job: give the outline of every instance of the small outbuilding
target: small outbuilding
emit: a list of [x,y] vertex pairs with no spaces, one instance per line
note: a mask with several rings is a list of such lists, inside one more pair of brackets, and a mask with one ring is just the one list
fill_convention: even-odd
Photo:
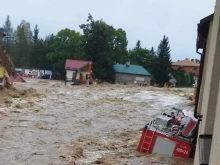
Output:
[[91,61],[75,60],[67,59],[66,62],[65,66],[66,74],[66,81],[76,82],[80,84],[82,84],[86,83],[86,80],[89,80],[92,72],[92,63]]
[[139,65],[131,65],[130,62],[125,63],[127,64],[117,64],[114,66],[115,74],[115,84],[122,84],[126,85],[131,84],[136,84],[145,86],[149,86],[151,83],[151,75],[146,69]]

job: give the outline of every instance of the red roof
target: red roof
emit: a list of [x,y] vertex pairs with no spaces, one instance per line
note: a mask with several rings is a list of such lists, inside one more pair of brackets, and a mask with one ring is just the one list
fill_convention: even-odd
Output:
[[172,65],[175,66],[187,66],[198,67],[201,65],[199,63],[194,61],[193,59],[193,61],[191,60],[186,59],[186,60],[179,61],[177,62],[173,62]]
[[82,68],[90,63],[91,61],[76,60],[74,60],[66,59],[65,68],[67,70],[77,70]]

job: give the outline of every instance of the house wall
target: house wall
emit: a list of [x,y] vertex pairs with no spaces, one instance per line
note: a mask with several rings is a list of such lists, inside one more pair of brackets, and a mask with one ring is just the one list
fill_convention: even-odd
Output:
[[85,66],[82,70],[84,72],[91,72],[92,70],[92,63],[89,63],[89,64]]
[[[66,73],[67,81],[72,81],[73,79],[73,73],[75,73],[76,71],[70,70],[66,70]],[[81,71],[81,72],[77,72],[77,73],[76,78],[76,80],[79,80],[80,78],[80,74],[82,73],[83,79],[85,79],[87,74],[89,75],[92,73],[90,72]]]
[[76,71],[70,70],[66,70],[66,75],[67,81],[72,81],[73,79],[73,73],[77,72]]
[[[84,67],[80,69],[81,70],[76,72],[76,70],[66,70],[66,75],[67,81],[72,81],[73,79],[74,77],[75,79],[75,73],[76,75],[76,80],[84,81],[86,77],[86,75],[90,75],[92,72],[92,63],[87,64],[85,67]],[[80,74],[82,74],[82,78],[80,80]],[[82,81],[81,83],[83,83]]]
[[130,74],[116,73],[115,82],[115,84],[125,84],[126,82],[127,86],[129,84],[134,84],[136,80],[136,84],[140,84],[147,85],[149,86],[151,81],[151,77],[150,76],[146,76],[136,75]]
[[[218,165],[220,161],[219,152],[220,154],[220,145],[219,141],[220,137],[220,99],[220,85],[219,87],[220,79],[220,72],[219,74],[220,66],[220,0],[216,0],[216,6],[215,10],[214,19],[210,26],[209,36],[208,41],[206,48],[207,49],[205,59],[205,68],[204,66],[205,71],[203,77],[201,89],[202,93],[200,94],[199,107],[200,112],[203,117],[201,122],[199,126],[199,130],[198,135],[210,134],[213,135],[210,156],[209,161],[209,165]],[[196,152],[194,161],[194,165],[199,165],[199,157],[202,155],[199,155],[199,143],[197,143]]]
[[77,78],[79,81],[80,77],[80,73],[82,73],[83,77],[83,79],[85,79],[87,74],[90,75],[91,73],[92,72],[87,72],[83,71],[81,72],[77,72],[76,80]]
[[197,77],[199,74],[199,67],[197,66],[177,66],[173,65],[172,68],[176,70],[180,68],[184,68],[182,69],[187,73],[194,73]]

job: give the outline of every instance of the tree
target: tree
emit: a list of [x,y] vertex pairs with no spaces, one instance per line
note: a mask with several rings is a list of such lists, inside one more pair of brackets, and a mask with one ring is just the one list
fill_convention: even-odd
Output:
[[3,26],[4,31],[6,35],[4,38],[5,45],[7,45],[9,52],[11,49],[12,45],[14,41],[14,36],[13,29],[11,23],[10,18],[8,15],[6,18],[5,24]]
[[150,51],[145,48],[141,48],[141,47],[139,48],[135,47],[135,48],[129,51],[129,55],[131,63],[133,64],[140,65],[144,67],[148,70],[150,66],[151,61],[150,52]]
[[156,53],[153,48],[150,50],[141,47],[141,42],[142,41],[138,40],[135,47],[131,50],[129,52],[129,61],[133,64],[140,65],[142,66],[151,73],[152,82],[153,84],[155,80],[154,75],[155,67]]
[[149,53],[150,54],[149,58],[150,57],[149,59],[148,70],[151,74],[151,83],[152,85],[156,83],[155,75],[154,77],[156,70],[157,72],[157,56],[155,51],[153,47],[152,47]]
[[115,29],[114,34],[115,35],[113,41],[113,46],[114,58],[112,58],[116,61],[114,62],[120,63],[124,63],[128,61],[128,54],[127,47],[128,43],[126,33],[123,29],[119,28],[120,29]]
[[141,41],[139,39],[136,44],[136,49],[142,48],[141,47]]
[[52,64],[48,57],[47,56],[49,53],[53,51],[51,47],[52,43],[53,45],[54,36],[55,35],[51,34],[47,36],[46,36],[44,40],[44,47],[42,55],[40,56],[39,63],[39,68],[42,69],[52,70],[53,68],[52,69]]
[[15,43],[12,54],[12,58],[14,62],[17,67],[30,67],[30,60],[31,46],[33,39],[32,31],[31,30],[30,23],[25,21],[26,20],[22,20],[20,24],[15,32]]
[[156,56],[156,53],[153,47],[152,47],[150,51],[150,55],[155,56]]
[[31,46],[30,62],[31,67],[36,68],[40,69],[39,68],[39,58],[40,60],[39,56],[42,55],[43,44],[43,40],[39,40],[38,36],[39,32],[38,26],[36,25],[35,24],[33,39],[33,44]]
[[39,32],[38,25],[35,25],[34,32],[33,40],[35,44],[37,42],[39,38],[38,37]]
[[160,43],[158,47],[157,53],[156,66],[154,75],[157,83],[161,86],[163,86],[167,81],[168,83],[169,78],[169,74],[171,71],[172,66],[171,62],[170,53],[170,48],[169,41],[168,37],[164,36],[162,41]]
[[50,53],[50,48],[49,50],[50,44],[51,42],[53,37],[52,35],[48,36],[44,39],[42,39],[38,37],[39,33],[39,29],[37,25],[35,25],[33,38],[33,42],[31,46],[30,62],[30,66],[33,68],[46,70],[44,69],[52,69],[51,64],[47,57],[47,54]]
[[152,47],[149,53],[149,57],[148,62],[149,60],[148,65],[149,68],[148,69],[151,73],[153,77],[154,75],[155,69],[157,68],[156,63],[157,58],[156,53],[154,50],[154,48]]
[[57,35],[53,37],[51,41],[50,40],[50,45],[49,47],[50,51],[47,55],[47,57],[51,63],[52,65],[53,70],[63,73],[64,73],[65,67],[64,69],[66,59],[83,59],[84,57],[84,53],[82,47],[82,42],[80,33],[77,32],[73,30],[68,29],[64,29],[60,31],[59,31]]
[[187,87],[191,86],[191,82],[190,75],[189,73],[185,73],[184,75],[185,85]]
[[195,59],[195,62],[198,63],[201,61],[199,59]]
[[127,56],[127,42],[126,33],[124,30],[120,29],[115,29],[114,27],[107,24],[103,21],[102,20],[96,21],[93,18],[91,14],[90,13],[87,20],[87,24],[83,24],[79,26],[83,31],[84,35],[83,36],[83,45],[87,59],[93,61],[93,70],[95,74],[97,79],[104,81],[113,82],[114,80],[114,64],[118,62],[122,62],[126,60]]

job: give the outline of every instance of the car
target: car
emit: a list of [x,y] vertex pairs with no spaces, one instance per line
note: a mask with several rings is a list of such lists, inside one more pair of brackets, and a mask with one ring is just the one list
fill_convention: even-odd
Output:
[[51,77],[51,75],[49,74],[45,74],[41,76],[40,79],[50,79]]

